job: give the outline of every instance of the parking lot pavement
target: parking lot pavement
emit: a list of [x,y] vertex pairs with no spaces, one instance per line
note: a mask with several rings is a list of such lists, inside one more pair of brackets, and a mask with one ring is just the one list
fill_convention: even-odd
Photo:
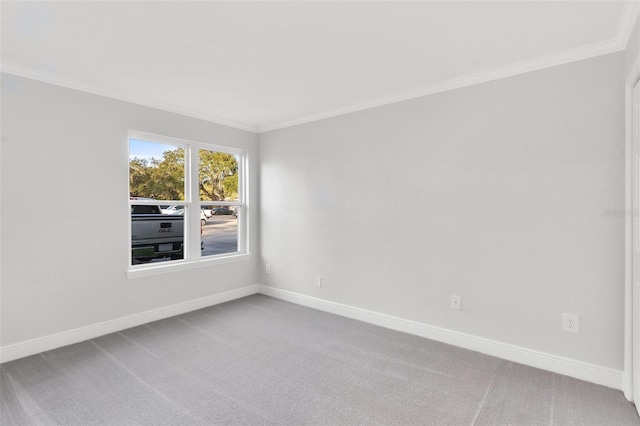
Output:
[[222,216],[213,216],[207,219],[207,224],[202,229],[202,239],[203,245],[202,256],[208,256],[226,253],[232,253],[237,251],[238,245],[237,241],[238,237],[238,222],[237,218],[231,215],[226,215]]

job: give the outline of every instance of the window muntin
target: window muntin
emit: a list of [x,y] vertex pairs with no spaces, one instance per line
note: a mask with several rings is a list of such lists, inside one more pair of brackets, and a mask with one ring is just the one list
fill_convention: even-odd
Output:
[[[246,232],[246,184],[245,173],[246,153],[239,149],[208,145],[158,136],[131,132],[129,137],[130,157],[129,191],[131,212],[131,247],[130,270],[153,268],[159,261],[168,264],[220,259],[247,253],[245,240]],[[149,230],[144,241],[138,233],[142,228],[141,221]],[[145,223],[138,213],[147,213],[146,219],[154,219]],[[172,241],[160,241],[167,233]],[[178,242],[182,250],[176,249]],[[146,244],[143,248],[141,242]]]

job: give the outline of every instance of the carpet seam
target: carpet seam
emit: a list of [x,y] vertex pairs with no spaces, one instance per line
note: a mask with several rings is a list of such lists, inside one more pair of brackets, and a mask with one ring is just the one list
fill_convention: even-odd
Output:
[[488,399],[489,394],[493,387],[495,383],[501,367],[502,367],[503,362],[501,362],[501,365],[497,368],[493,377],[489,383],[481,401],[478,404],[478,408],[469,426],[475,426],[485,406]]

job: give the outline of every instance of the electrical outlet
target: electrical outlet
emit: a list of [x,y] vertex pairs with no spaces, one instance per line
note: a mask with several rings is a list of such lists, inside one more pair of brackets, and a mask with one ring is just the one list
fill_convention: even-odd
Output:
[[269,263],[268,262],[265,266],[266,273],[269,274],[271,273],[271,264]]
[[322,277],[320,276],[316,276],[315,278],[316,286],[318,287],[322,287]]
[[571,332],[575,333],[579,333],[579,318],[578,316],[573,314],[563,313],[563,331]]
[[452,295],[451,298],[451,308],[453,309],[460,310],[461,308],[461,300],[460,296]]

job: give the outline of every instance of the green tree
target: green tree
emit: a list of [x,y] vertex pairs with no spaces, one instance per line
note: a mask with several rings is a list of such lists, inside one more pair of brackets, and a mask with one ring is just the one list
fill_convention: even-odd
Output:
[[165,151],[161,160],[152,159],[150,177],[152,198],[170,200],[180,200],[184,199],[184,159],[185,157],[183,148],[178,148],[174,150]]
[[[185,152],[183,148],[177,148],[173,150],[164,151],[161,159],[153,158],[149,160],[136,158],[130,159],[130,196],[153,198],[160,200],[184,200],[184,186],[185,178],[184,174]],[[200,150],[199,155],[199,194],[201,200],[214,201],[235,200],[238,196],[238,162],[234,155],[212,151]]]
[[202,150],[199,153],[199,180],[200,200],[215,201],[232,200],[238,198],[238,162],[234,155],[224,153]]
[[184,199],[184,148],[176,148],[178,149],[165,151],[161,159],[153,158],[150,160],[135,158],[131,159],[129,164],[130,174],[130,196],[153,198],[163,200],[179,200]]
[[135,197],[148,197],[148,191],[147,184],[150,179],[150,175],[149,162],[144,159],[135,158],[130,160],[129,167],[130,191],[130,196]]

